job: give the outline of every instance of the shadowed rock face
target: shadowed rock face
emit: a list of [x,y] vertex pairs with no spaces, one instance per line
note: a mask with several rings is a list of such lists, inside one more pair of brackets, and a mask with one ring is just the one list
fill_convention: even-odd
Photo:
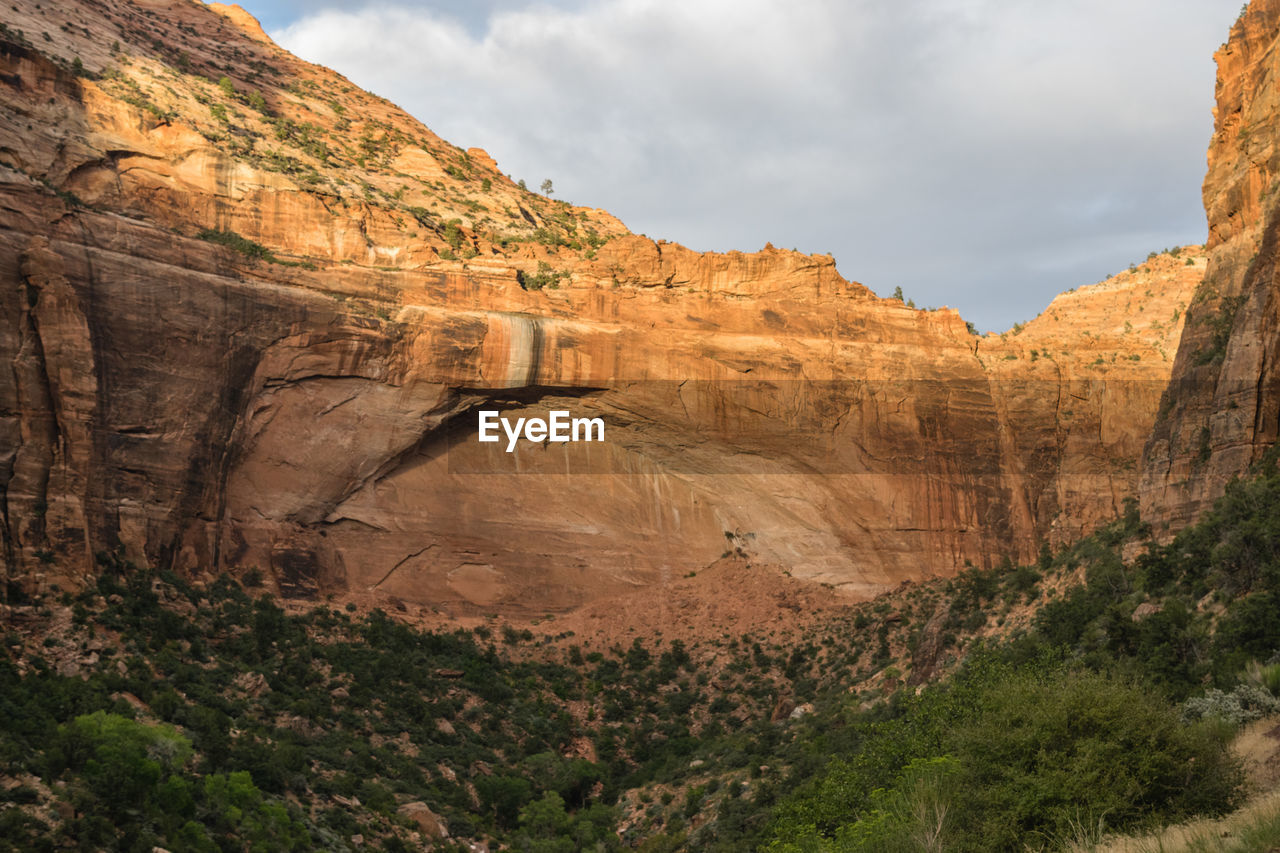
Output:
[[1280,90],[1276,87],[1280,65],[1280,1],[1254,0],[1232,28],[1229,41],[1215,54],[1217,66],[1215,125],[1203,190],[1209,230],[1207,272],[1193,300],[1175,362],[1174,372],[1144,457],[1141,490],[1143,514],[1168,536],[1192,520],[1222,493],[1228,480],[1244,472],[1276,440],[1280,406],[1280,321],[1277,304],[1276,259],[1280,225],[1276,204],[1280,162]]
[[[92,569],[95,552],[119,549],[138,563],[193,572],[262,567],[283,594],[304,597],[337,590],[395,598],[457,612],[542,612],[563,609],[688,573],[735,551],[862,596],[911,579],[1033,554],[1041,541],[1066,539],[1115,515],[1136,486],[1138,454],[1148,433],[1203,258],[1194,248],[1058,298],[1038,319],[1008,336],[973,337],[954,310],[916,311],[840,277],[831,258],[776,250],[708,255],[632,235],[609,214],[551,201],[520,190],[478,148],[463,154],[393,107],[277,49],[246,18],[187,3],[100,6],[66,3],[69,27],[40,49],[11,40],[0,52],[0,359],[0,475],[5,573],[20,584],[72,584]],[[566,410],[606,422],[604,443],[523,445],[514,453],[475,440],[479,409],[513,418]],[[15,29],[39,25],[33,4],[19,4]],[[98,78],[77,77],[68,69],[74,54]]]

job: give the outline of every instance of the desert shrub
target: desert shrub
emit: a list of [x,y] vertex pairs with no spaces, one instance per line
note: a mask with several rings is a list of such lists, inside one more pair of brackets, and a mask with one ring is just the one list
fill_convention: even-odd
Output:
[[517,270],[517,280],[525,290],[540,290],[547,287],[556,288],[560,280],[570,278],[570,273],[566,270],[554,271],[550,264],[545,261],[539,261],[537,272],[532,274]]
[[1274,696],[1280,696],[1280,663],[1273,660],[1265,664],[1261,664],[1256,661],[1251,661],[1246,667],[1245,675],[1248,683],[1263,688]]
[[460,226],[460,220],[453,219],[446,222],[443,237],[445,241],[454,251],[460,250],[465,238]]
[[1276,713],[1280,708],[1280,701],[1265,688],[1247,684],[1240,684],[1229,693],[1215,688],[1208,690],[1205,695],[1188,699],[1182,704],[1182,719],[1187,722],[1211,718],[1217,718],[1237,726],[1243,723]]
[[[860,751],[835,760],[826,772],[790,796],[774,814],[772,851],[889,849],[929,822],[903,809],[902,799],[921,760],[946,759],[955,761],[954,783],[936,786],[931,815],[945,810],[948,851],[1020,850],[1025,843],[1043,843],[1068,835],[1073,823],[1102,821],[1115,828],[1196,813],[1220,813],[1234,804],[1241,784],[1240,768],[1228,752],[1221,726],[1182,723],[1177,709],[1146,687],[1117,676],[1046,663],[1014,668],[982,657],[949,688],[929,691],[922,698],[905,700],[901,716],[865,727]],[[897,780],[886,790],[884,780]]]
[[961,838],[968,837],[970,849],[983,849],[978,841],[985,838],[989,849],[1017,849],[1021,840],[1038,834],[1046,839],[1066,836],[1073,820],[1105,820],[1112,826],[1132,825],[1151,816],[1169,817],[1201,812],[1222,812],[1233,803],[1241,777],[1216,729],[1184,726],[1175,709],[1143,687],[1101,673],[1071,671],[1046,674],[1020,673],[1007,678],[979,699],[980,712],[970,715],[947,737],[965,772],[958,803]]
[[841,827],[835,840],[837,849],[870,853],[890,853],[894,851],[940,851],[945,849],[955,820],[952,804],[955,797],[959,768],[955,759],[945,757],[930,759],[916,759],[908,764],[891,788],[872,790],[868,813],[854,823]]
[[273,260],[272,252],[264,246],[246,238],[233,231],[223,230],[203,229],[197,235],[200,239],[226,246],[241,254],[251,258],[267,260]]

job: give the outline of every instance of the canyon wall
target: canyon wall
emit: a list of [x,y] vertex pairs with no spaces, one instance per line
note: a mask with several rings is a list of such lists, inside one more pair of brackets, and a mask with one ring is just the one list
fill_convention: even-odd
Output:
[[1141,488],[1142,512],[1165,537],[1173,534],[1210,505],[1232,478],[1243,473],[1276,441],[1280,406],[1280,316],[1277,312],[1276,258],[1280,225],[1276,204],[1280,163],[1280,88],[1276,85],[1280,67],[1280,0],[1253,0],[1232,28],[1229,41],[1214,54],[1217,65],[1215,123],[1203,193],[1208,223],[1207,272],[1192,301],[1170,384],[1144,455]]
[[[715,255],[633,235],[611,214],[533,195],[503,175],[485,151],[452,147],[393,106],[279,50],[242,11],[183,1],[106,4],[82,0],[50,10],[18,2],[0,39],[0,360],[0,486],[4,576],[17,589],[81,584],[105,551],[144,565],[194,573],[260,568],[289,597],[341,592],[469,613],[557,611],[698,570],[731,551],[861,597],[908,580],[1032,554],[1116,516],[1138,486],[1138,463],[1205,258],[1194,246],[1057,298],[1039,318],[1004,335],[975,336],[952,309],[915,310],[841,277],[832,258],[778,250]],[[606,422],[603,443],[522,445],[514,454],[475,440],[479,409],[513,418],[566,409]]]

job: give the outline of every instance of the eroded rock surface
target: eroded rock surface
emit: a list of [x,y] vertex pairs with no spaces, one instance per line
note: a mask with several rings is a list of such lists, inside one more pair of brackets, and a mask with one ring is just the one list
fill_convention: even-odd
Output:
[[1170,536],[1209,506],[1231,478],[1241,474],[1275,442],[1280,421],[1280,308],[1277,303],[1276,259],[1280,225],[1276,204],[1280,163],[1280,90],[1276,84],[1280,68],[1280,0],[1253,0],[1232,28],[1229,40],[1215,55],[1217,67],[1215,123],[1203,193],[1208,222],[1208,271],[1191,304],[1172,379],[1143,460],[1142,510],[1164,536]]
[[[862,596],[911,579],[1020,557],[1114,517],[1137,484],[1138,460],[1204,258],[1193,248],[1056,299],[1040,318],[1003,336],[974,336],[954,310],[917,311],[842,278],[833,259],[768,248],[756,253],[703,254],[630,234],[608,213],[544,199],[516,186],[481,149],[457,150],[393,106],[279,50],[242,14],[186,2],[100,5],[86,1],[59,4],[67,25],[41,45],[31,40],[47,10],[19,2],[0,50],[0,359],[0,468],[5,573],[17,583],[75,585],[102,550],[190,573],[261,567],[282,593],[302,598],[339,590],[468,613],[558,611],[669,580],[733,554]],[[517,418],[564,408],[606,421],[604,444],[524,445],[513,455],[476,441],[476,411],[487,407]]]

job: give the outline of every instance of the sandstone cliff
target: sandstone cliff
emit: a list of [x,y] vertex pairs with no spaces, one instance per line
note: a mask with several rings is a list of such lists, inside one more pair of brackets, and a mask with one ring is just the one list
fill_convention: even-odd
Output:
[[[710,255],[632,235],[610,214],[536,196],[512,182],[481,149],[456,149],[389,104],[277,49],[244,12],[182,1],[109,4],[80,0],[49,9],[20,1],[0,34],[0,359],[0,472],[4,574],[18,585],[75,585],[103,550],[186,572],[262,567],[286,596],[343,590],[463,612],[545,612],[632,590],[712,564],[727,550],[863,596],[908,579],[1032,554],[1042,541],[1066,538],[1115,515],[1137,484],[1137,463],[1204,258],[1194,248],[1056,299],[1040,318],[1003,336],[974,337],[954,310],[916,311],[839,276],[832,258],[775,250]],[[528,447],[509,455],[475,442],[475,411],[483,405],[517,416],[567,407],[606,420],[606,443]]]
[[1280,0],[1253,0],[1232,28],[1229,40],[1215,55],[1218,68],[1214,129],[1203,193],[1208,222],[1208,269],[1189,309],[1186,329],[1176,356],[1173,378],[1161,404],[1160,415],[1144,454],[1141,490],[1143,514],[1166,534],[1177,531],[1220,495],[1229,479],[1242,473],[1276,440],[1280,384],[1276,358],[1280,355],[1280,318],[1277,314],[1276,257],[1280,223],[1275,206],[1280,170],[1280,88],[1276,83],[1280,68]]

